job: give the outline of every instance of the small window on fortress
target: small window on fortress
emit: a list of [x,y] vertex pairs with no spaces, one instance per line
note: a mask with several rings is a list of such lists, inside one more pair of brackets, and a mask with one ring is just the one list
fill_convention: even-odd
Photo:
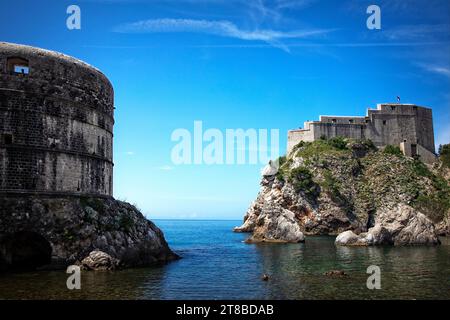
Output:
[[392,111],[395,111],[396,107],[395,106],[391,106]]
[[7,61],[7,68],[9,73],[12,74],[23,74],[28,75],[30,70],[28,60],[22,58],[14,57],[12,58],[8,58]]
[[332,123],[336,123],[338,121],[336,119],[332,119]]
[[349,123],[351,124],[355,122],[354,121],[353,119],[349,119]]
[[12,144],[13,142],[13,138],[12,134],[3,134],[2,136],[2,140],[3,144],[8,145]]
[[385,120],[383,120],[383,125],[386,125],[387,121]]
[[29,68],[28,66],[16,65],[14,67],[14,73],[29,74]]

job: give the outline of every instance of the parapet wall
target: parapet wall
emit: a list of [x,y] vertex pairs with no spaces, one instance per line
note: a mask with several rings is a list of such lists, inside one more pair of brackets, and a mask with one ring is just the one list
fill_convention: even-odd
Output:
[[112,86],[106,77],[98,70],[80,61],[62,54],[26,46],[4,43],[0,43],[0,193],[62,193],[112,196],[113,156],[113,113],[114,107]]

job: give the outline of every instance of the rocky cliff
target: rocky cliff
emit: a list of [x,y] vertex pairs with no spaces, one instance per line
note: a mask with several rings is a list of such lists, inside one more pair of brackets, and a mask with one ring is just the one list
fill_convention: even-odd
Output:
[[449,234],[450,191],[448,169],[438,163],[431,168],[419,160],[404,156],[397,147],[389,146],[380,151],[369,141],[357,141],[338,137],[330,140],[320,140],[313,142],[302,142],[295,147],[290,154],[268,165],[262,172],[261,189],[256,199],[251,205],[245,216],[243,225],[235,228],[236,232],[252,232],[249,242],[303,242],[305,235],[337,235],[343,233],[338,239],[337,244],[369,245],[380,244],[439,244],[438,234]]
[[[153,223],[145,218],[137,208],[127,203],[108,198],[66,197],[47,197],[23,196],[11,197],[1,196],[0,201],[0,270],[9,270],[43,268],[63,268],[71,264],[83,265],[89,269],[103,268],[110,269],[141,266],[147,266],[166,262],[177,258],[176,254],[171,251],[166,242],[162,231]],[[112,261],[106,268],[103,262],[106,255]],[[88,257],[92,263],[84,263]]]

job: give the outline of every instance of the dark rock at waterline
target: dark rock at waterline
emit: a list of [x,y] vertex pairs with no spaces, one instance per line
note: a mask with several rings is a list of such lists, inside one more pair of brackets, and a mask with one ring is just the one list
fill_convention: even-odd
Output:
[[110,256],[116,262],[114,268],[122,268],[157,265],[179,258],[169,247],[161,230],[152,222],[146,219],[138,209],[130,204],[109,198],[66,197],[6,196],[0,196],[0,271],[33,270],[38,268],[51,269],[63,268],[72,264],[79,264],[94,251],[99,250]]
[[332,270],[324,273],[325,276],[334,277],[347,277],[348,275],[348,274],[341,270]]
[[267,274],[263,274],[261,278],[261,280],[266,281],[268,281],[270,278],[271,277]]

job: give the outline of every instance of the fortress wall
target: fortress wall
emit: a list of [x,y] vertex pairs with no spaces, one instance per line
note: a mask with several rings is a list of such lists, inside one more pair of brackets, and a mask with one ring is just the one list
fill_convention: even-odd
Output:
[[356,124],[322,123],[314,123],[314,136],[315,140],[319,139],[323,136],[330,138],[341,136],[356,139],[362,139],[364,136],[364,125]]
[[430,152],[435,153],[436,148],[435,147],[434,134],[434,130],[432,116],[432,110],[430,109],[419,108],[417,111],[416,123],[415,125],[417,132],[417,142],[425,148]]
[[436,154],[433,152],[431,152],[419,144],[417,146],[417,153],[422,161],[426,163],[432,163],[436,161]]
[[[0,43],[0,192],[28,192],[37,193],[59,192],[82,194],[112,195],[113,151],[113,90],[109,81],[101,72],[80,61],[61,54],[31,47]],[[19,57],[29,63],[29,74],[14,73],[8,68],[11,57]]]
[[291,152],[291,151],[294,147],[296,145],[301,141],[314,141],[314,134],[313,130],[292,130],[288,132],[288,140],[287,153]]
[[12,134],[15,144],[33,146],[43,148],[51,148],[57,150],[67,150],[99,155],[112,162],[112,143],[113,135],[111,131],[113,124],[113,120],[101,114],[90,108],[60,101],[56,103],[45,97],[34,97],[29,93],[14,93],[12,97],[0,88],[0,131],[5,133]]
[[303,141],[310,142],[315,140],[314,135],[314,127],[313,127],[311,122],[305,122],[304,125],[304,129],[292,130],[288,131],[288,140],[287,153],[290,153],[293,148],[301,141]]
[[409,141],[416,141],[415,118],[409,115],[387,114],[374,114],[372,122],[367,127],[365,137],[372,140],[376,146],[394,145],[398,145],[406,139]]
[[0,181],[0,190],[11,192],[23,192],[29,190],[34,190],[35,192],[54,193],[93,194],[110,195],[112,192],[112,177],[113,165],[97,158],[90,158],[76,154],[60,153],[33,149],[10,148],[6,149],[0,149],[0,171],[2,179]]
[[320,122],[325,123],[347,124],[365,124],[365,117],[356,117],[358,116],[353,117],[333,116],[320,116]]

